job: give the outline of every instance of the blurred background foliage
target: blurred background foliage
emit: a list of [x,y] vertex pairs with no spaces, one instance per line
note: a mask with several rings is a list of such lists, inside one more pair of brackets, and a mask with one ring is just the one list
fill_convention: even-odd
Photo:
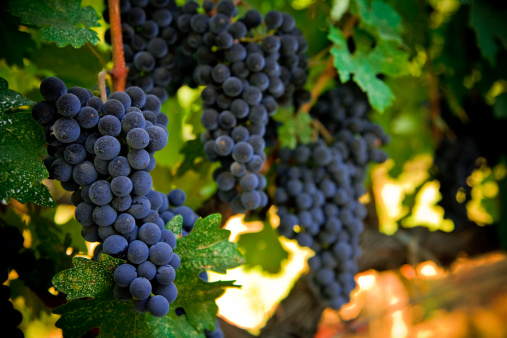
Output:
[[[507,218],[505,208],[507,189],[506,145],[507,109],[507,68],[503,63],[507,54],[507,4],[499,1],[449,0],[271,0],[240,0],[241,11],[253,6],[263,13],[273,9],[291,13],[308,41],[310,75],[307,87],[315,96],[343,82],[356,82],[367,94],[373,109],[370,116],[392,137],[385,149],[391,158],[385,163],[371,167],[366,183],[369,191],[362,199],[373,215],[367,228],[400,239],[400,234],[410,236],[403,243],[413,255],[405,260],[412,263],[363,272],[356,277],[359,285],[351,302],[339,312],[324,310],[317,337],[507,337],[505,305],[507,301],[504,283],[506,276],[504,251],[507,246]],[[276,228],[278,220],[272,207],[265,216],[250,214],[231,217],[225,225],[248,260],[244,266],[233,270],[225,277],[243,285],[243,290],[230,290],[219,300],[220,316],[254,334],[258,333],[300,276],[309,270],[305,260],[313,254],[292,241],[277,237]],[[23,231],[25,250],[32,250],[38,259],[51,260],[52,266],[22,277],[14,269],[9,277],[14,305],[23,315],[22,329],[27,337],[57,337],[62,334],[53,326],[57,318],[48,308],[59,296],[49,283],[53,274],[70,266],[70,258],[77,254],[88,254],[90,248],[81,237],[69,196],[56,181],[45,181],[58,205],[52,209],[14,202],[1,208],[1,225],[14,225]],[[112,67],[110,49],[103,39],[107,25],[101,18],[97,31],[101,41],[95,46],[88,44],[78,49],[69,46],[61,48],[43,41],[38,30],[23,25],[7,11],[8,1],[0,3],[0,76],[8,81],[10,88],[35,101],[42,100],[38,88],[41,80],[48,76],[58,76],[69,86],[96,87],[98,71]],[[201,209],[217,192],[211,175],[216,166],[203,158],[199,135],[204,130],[200,123],[200,89],[184,86],[164,104],[162,111],[168,115],[170,140],[167,147],[156,154],[157,166],[153,173],[155,189],[167,192],[176,187],[186,190],[188,206]],[[475,251],[466,246],[449,265],[438,260],[438,243],[425,254],[413,249],[419,238],[409,230],[421,227],[431,232],[450,233],[449,240],[461,241],[459,234],[479,227],[488,229],[486,240],[476,244]],[[100,14],[104,9],[103,0],[82,0],[82,6],[90,5]],[[363,251],[375,255],[379,247],[363,245]],[[466,258],[473,252],[489,255],[477,258]],[[474,246],[474,240],[468,240],[467,245]],[[272,182],[267,192],[274,191]]]

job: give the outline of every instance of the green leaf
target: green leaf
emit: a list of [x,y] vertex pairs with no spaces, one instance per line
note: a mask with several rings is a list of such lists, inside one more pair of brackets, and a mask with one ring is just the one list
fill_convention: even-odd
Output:
[[[243,259],[235,244],[228,241],[230,232],[219,228],[221,216],[216,214],[197,221],[193,231],[187,236],[178,238],[175,252],[181,257],[181,266],[178,268],[175,283],[178,289],[178,298],[171,304],[169,313],[164,318],[156,318],[149,314],[139,314],[135,312],[131,302],[121,302],[114,297],[113,290],[115,284],[113,276],[114,269],[125,261],[102,254],[98,262],[82,257],[73,258],[74,268],[60,272],[52,280],[58,290],[67,294],[68,303],[55,309],[54,313],[63,315],[55,325],[61,328],[65,337],[79,337],[95,327],[99,328],[101,337],[203,337],[203,329],[214,330],[218,307],[214,301],[224,292],[224,287],[237,287],[233,281],[219,281],[208,284],[198,277],[199,273],[209,270],[225,273],[226,269],[235,267],[242,263]],[[182,217],[176,217],[165,226],[177,232],[181,229]],[[174,309],[181,308],[185,309],[186,315],[177,316]]]
[[31,50],[35,48],[35,43],[31,38],[29,34],[18,29],[19,25],[19,18],[9,15],[6,10],[8,3],[7,1],[0,3],[0,11],[2,14],[2,18],[0,21],[0,35],[2,38],[2,47],[0,50],[0,59],[5,58],[7,65],[16,65],[20,67],[24,67],[23,58],[27,56]]
[[26,106],[34,104],[34,102],[22,96],[18,93],[14,91],[8,89],[8,84],[6,80],[0,77],[0,114],[8,110],[22,106]]
[[175,313],[173,303],[167,317],[157,318],[149,314],[140,314],[135,311],[131,302],[121,302],[114,297],[113,290],[115,284],[113,276],[114,269],[125,261],[102,254],[98,262],[84,257],[77,257],[73,258],[74,268],[60,272],[53,279],[54,286],[60,291],[66,293],[68,303],[55,309],[54,313],[62,315],[55,325],[62,329],[65,337],[80,337],[88,331],[94,328],[100,328],[100,337],[197,337],[202,336],[185,320],[184,316],[178,317]]
[[181,265],[177,271],[178,297],[175,302],[176,307],[180,306],[185,309],[185,315],[192,326],[200,331],[204,329],[214,330],[216,315],[218,308],[214,300],[222,295],[225,287],[237,287],[233,281],[220,281],[208,283],[199,278],[198,274],[207,270],[223,273],[228,269],[236,267],[244,263],[243,255],[237,250],[236,244],[228,241],[230,230],[220,229],[221,214],[214,214],[196,221],[193,231],[188,235],[179,239],[175,251],[181,258]]
[[365,0],[355,0],[352,9],[352,13],[358,15],[360,19],[359,27],[369,32],[382,40],[391,40],[401,44],[402,40],[401,35],[403,28],[401,22],[401,18],[397,12],[389,5],[382,1],[377,0],[368,5],[369,1]]
[[503,10],[484,1],[476,1],[471,4],[472,9],[471,14],[471,25],[476,32],[477,36],[478,44],[484,57],[494,66],[495,62],[496,54],[499,48],[496,38],[502,43],[504,48],[507,48],[507,26],[505,23],[505,19],[507,16],[507,10]]
[[[50,71],[64,82],[68,88],[75,86],[92,89],[98,83],[98,73],[102,70],[102,66],[100,62],[90,49],[86,48],[77,50],[69,46],[63,48],[59,48],[53,45],[47,44],[42,44],[40,48],[32,55],[31,62],[36,65],[38,69]],[[104,60],[109,60],[109,56],[102,54],[101,55]]]
[[171,219],[165,226],[165,229],[167,229],[174,233],[177,237],[181,235],[182,231],[182,229],[183,219],[181,215],[177,215]]
[[195,139],[185,142],[183,146],[180,150],[180,154],[184,155],[184,160],[180,165],[177,171],[176,175],[179,177],[183,176],[187,171],[192,170],[199,173],[207,172],[212,164],[206,159],[203,148],[203,144],[199,137]]
[[97,44],[99,40],[97,33],[89,27],[100,27],[98,21],[99,17],[97,13],[91,6],[81,7],[81,0],[15,0],[10,2],[10,10],[13,15],[20,17],[23,24],[34,25],[41,28],[43,40],[56,43],[59,48],[71,44],[74,48],[78,48],[89,42],[93,44]]
[[[405,75],[407,72],[407,64],[408,54],[400,50],[395,42],[382,40],[371,50],[367,50],[364,45],[359,44],[354,54],[351,54],[348,48],[346,40],[341,31],[335,27],[331,27],[330,31],[329,38],[334,44],[330,52],[334,57],[334,65],[338,72],[341,82],[344,83],[350,80],[354,74],[353,79],[363,91],[367,93],[372,107],[381,112],[393,102],[394,96],[391,90],[384,81],[380,80],[377,75],[382,74],[394,77]],[[363,41],[356,39],[356,43]]]
[[[49,176],[37,153],[45,142],[43,135],[43,127],[37,124],[29,112],[20,111],[13,113],[0,112],[0,200],[6,203],[13,197],[22,203],[31,202],[36,204],[50,207],[57,206],[47,187],[41,182]],[[18,94],[6,89],[6,81],[0,77],[2,110],[33,103],[32,101],[25,99]]]
[[282,268],[282,261],[288,258],[288,253],[281,245],[277,231],[273,228],[269,222],[265,222],[261,231],[253,233],[247,233],[240,235],[238,242],[238,246],[245,256],[245,267],[252,268],[259,266],[265,271],[272,274],[275,274],[280,272]]
[[167,338],[188,337],[204,337],[204,335],[195,330],[186,320],[184,316],[176,316],[173,306],[165,317],[157,318],[148,313],[142,314],[136,312],[133,307],[131,302],[123,302],[116,299],[111,291],[110,292],[89,300],[75,300],[57,308],[53,312],[62,316],[56,323],[56,326],[62,329],[64,337],[81,337],[90,330],[97,327],[100,328],[99,337],[117,338],[131,337],[148,338],[169,337]]
[[115,282],[113,277],[113,273],[116,267],[126,262],[124,260],[118,259],[105,254],[101,254],[98,262],[91,260],[88,258],[78,256],[73,258],[73,268],[60,272],[53,277],[52,282],[57,289],[67,295],[67,301],[82,298],[95,298],[110,291],[114,286]]
[[287,109],[280,109],[274,116],[275,120],[282,123],[278,128],[278,137],[281,147],[286,147],[292,149],[296,147],[298,143],[306,144],[310,143],[313,135],[312,119],[310,115],[301,111],[294,114],[293,112]]

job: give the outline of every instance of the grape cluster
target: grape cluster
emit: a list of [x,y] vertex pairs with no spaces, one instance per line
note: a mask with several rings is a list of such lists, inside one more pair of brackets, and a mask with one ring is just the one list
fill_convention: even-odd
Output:
[[290,239],[296,239],[301,246],[309,247],[315,251],[315,255],[308,262],[313,274],[313,281],[321,297],[329,302],[331,308],[338,309],[349,300],[349,294],[355,287],[354,275],[357,271],[357,258],[360,254],[359,239],[363,229],[363,220],[366,215],[366,207],[357,200],[366,192],[363,182],[368,162],[384,162],[388,156],[378,147],[388,142],[388,137],[379,126],[369,121],[367,117],[368,105],[366,99],[361,98],[345,85],[328,91],[322,95],[311,111],[312,116],[322,122],[333,135],[333,141],[329,146],[324,140],[320,139],[308,145],[298,145],[296,149],[282,148],[279,152],[280,161],[277,166],[276,189],[274,196],[280,218],[279,233]]
[[[180,25],[188,21],[188,29],[195,34],[202,34],[202,39],[194,43],[194,54],[198,64],[194,73],[194,79],[197,84],[205,86],[201,94],[203,105],[201,121],[206,130],[201,136],[206,157],[211,161],[218,161],[222,166],[213,174],[219,190],[218,196],[222,201],[230,203],[233,211],[239,213],[266,206],[268,201],[267,195],[263,191],[266,186],[266,179],[259,173],[265,163],[266,127],[279,105],[293,105],[297,107],[309,98],[308,93],[304,88],[308,72],[306,54],[307,44],[301,32],[296,28],[294,19],[289,14],[271,10],[264,17],[255,9],[249,10],[239,18],[236,6],[231,1],[219,1],[216,6],[214,14],[209,17],[197,11],[187,15]],[[213,9],[212,2],[204,2],[208,10]]]
[[[146,92],[157,95],[163,104],[169,96],[173,94],[184,84],[195,87],[195,83],[191,77],[196,64],[195,60],[181,51],[185,49],[182,45],[182,33],[178,28],[178,18],[187,7],[179,8],[173,0],[120,0],[120,6],[124,55],[126,64],[129,68],[127,86],[138,86]],[[106,8],[103,14],[105,20],[109,22],[108,8],[106,0]],[[111,43],[110,30],[108,29],[105,35],[106,42]]]
[[[86,89],[78,87],[68,88],[59,78],[49,77],[41,82],[40,91],[45,101],[36,102],[32,110],[32,115],[36,121],[45,127],[49,155],[44,161],[50,173],[50,177],[60,181],[63,188],[72,192],[71,201],[76,206],[75,217],[82,226],[82,234],[85,240],[91,242],[100,242],[94,253],[95,259],[102,252],[118,258],[126,258],[129,262],[140,264],[147,261],[169,281],[174,275],[174,267],[168,267],[172,259],[178,260],[172,251],[176,243],[176,236],[169,230],[164,229],[165,222],[159,215],[168,207],[167,196],[152,189],[152,179],[149,173],[155,166],[154,153],[166,145],[168,138],[166,127],[168,123],[167,116],[160,111],[161,103],[157,96],[145,93],[139,86],[128,87],[125,92],[112,92],[104,102]],[[150,303],[140,302],[145,299],[138,289],[147,283],[151,285],[149,278],[140,279],[130,287],[136,311],[148,310],[155,316],[165,315],[169,307],[169,301],[173,301],[177,294],[176,290],[172,290],[171,297],[150,297]],[[115,272],[115,276],[125,270],[123,266]]]
[[264,191],[266,181],[259,173],[266,159],[264,151],[266,144],[264,137],[271,116],[276,112],[278,105],[298,107],[309,100],[310,94],[304,88],[308,74],[307,55],[307,42],[290,14],[271,10],[263,16],[255,9],[248,10],[240,17],[233,1],[223,0],[216,3],[206,0],[201,5],[194,1],[188,1],[180,7],[171,0],[126,0],[121,2],[125,56],[129,70],[129,81],[149,92],[153,92],[163,101],[184,83],[193,86],[205,86],[202,92],[203,109],[201,120],[206,130],[201,136],[206,156],[210,161],[219,161],[222,167],[213,174],[219,189],[219,199],[230,204],[234,212],[242,213],[250,209],[266,206],[268,199]]
[[[0,227],[0,280],[3,284],[7,281],[10,268],[12,268],[20,258],[20,250],[23,246],[24,238],[17,228],[10,226]],[[17,327],[21,324],[23,317],[21,312],[13,308],[13,304],[10,300],[11,294],[11,289],[6,285],[0,285],[0,315],[2,319],[2,331],[5,336],[10,337],[24,337],[24,333]]]

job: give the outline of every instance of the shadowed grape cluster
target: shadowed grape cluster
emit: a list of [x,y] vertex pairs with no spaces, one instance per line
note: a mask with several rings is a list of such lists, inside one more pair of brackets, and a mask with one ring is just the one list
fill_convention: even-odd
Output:
[[316,254],[307,261],[313,274],[313,282],[320,296],[329,302],[330,307],[337,309],[349,301],[349,294],[355,287],[354,276],[357,272],[357,259],[361,251],[359,244],[361,234],[363,230],[363,220],[367,212],[365,206],[357,200],[366,193],[363,183],[368,164],[372,162],[382,163],[388,156],[378,147],[390,141],[380,126],[369,121],[367,115],[369,107],[365,98],[356,94],[346,85],[328,91],[321,96],[311,111],[312,116],[326,126],[333,136],[333,141],[327,144],[322,138],[308,145],[298,145],[296,149],[282,148],[279,152],[280,161],[276,170],[276,189],[274,199],[280,218],[279,234],[291,239],[296,239],[299,244],[314,250]]
[[[185,6],[180,9],[173,0],[121,0],[120,6],[124,55],[129,71],[127,81],[127,86],[140,86],[145,92],[157,95],[163,104],[169,95],[173,95],[181,86],[186,85],[197,87],[191,76],[196,65],[196,61],[184,53],[183,41],[185,33],[180,31],[178,27],[178,17],[184,13]],[[110,29],[107,29],[105,36],[106,42],[111,43]],[[106,0],[106,8],[103,15],[105,20],[109,23],[109,16]]]

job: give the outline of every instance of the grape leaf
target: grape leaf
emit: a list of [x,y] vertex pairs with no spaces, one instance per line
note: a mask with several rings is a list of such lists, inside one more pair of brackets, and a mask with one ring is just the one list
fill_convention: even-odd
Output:
[[504,48],[507,48],[507,26],[505,23],[505,19],[507,15],[507,10],[498,9],[498,5],[494,7],[486,2],[480,1],[472,2],[472,7],[470,24],[476,32],[477,36],[478,44],[484,57],[493,65],[495,64],[495,60],[498,49],[496,38],[501,42]]
[[99,337],[117,338],[132,337],[141,337],[145,338],[156,337],[167,337],[171,338],[182,337],[204,337],[204,335],[195,330],[185,319],[184,316],[177,316],[173,307],[165,317],[157,318],[148,313],[142,314],[135,312],[131,302],[123,302],[115,298],[111,288],[108,292],[100,295],[93,299],[75,300],[57,308],[52,312],[62,315],[55,325],[63,330],[63,337],[82,337],[84,333],[99,326],[100,330]]
[[298,143],[306,144],[310,143],[313,135],[312,119],[310,115],[301,111],[294,114],[290,110],[284,109],[280,109],[274,117],[275,121],[281,122],[281,124],[278,128],[278,137],[281,147],[286,147],[292,149],[296,147]]
[[404,31],[401,23],[401,18],[397,12],[389,5],[382,1],[374,0],[369,7],[367,0],[355,0],[351,8],[351,12],[360,18],[359,27],[371,33],[380,39],[387,40],[392,40],[398,43],[402,43],[401,33]]
[[48,189],[41,181],[50,176],[37,153],[45,142],[43,128],[32,118],[31,113],[25,111],[7,112],[3,110],[34,103],[7,89],[7,82],[0,77],[0,98],[1,102],[0,123],[0,200],[6,204],[12,197],[22,203],[31,202],[36,204],[50,207],[57,206]]
[[334,57],[334,65],[338,72],[341,82],[344,83],[350,80],[354,74],[353,79],[359,86],[367,94],[372,107],[381,112],[393,102],[394,96],[387,84],[376,76],[380,74],[396,77],[407,74],[407,65],[408,53],[399,49],[397,42],[381,40],[373,49],[369,50],[359,43],[363,40],[356,40],[357,46],[354,54],[351,54],[348,48],[346,39],[338,28],[332,26],[328,37],[334,44],[330,52]]
[[8,89],[8,84],[6,80],[0,77],[0,112],[2,113],[13,108],[18,108],[16,107],[31,105],[36,103],[24,97],[20,94],[14,91]]
[[180,177],[184,175],[187,171],[192,170],[199,173],[202,172],[207,172],[212,164],[206,159],[203,148],[203,144],[199,137],[193,140],[186,141],[183,146],[180,150],[180,154],[182,154],[185,156],[177,171],[177,176]]
[[[102,70],[102,66],[96,55],[88,48],[76,50],[70,46],[59,48],[54,45],[44,43],[34,53],[30,59],[32,63],[36,65],[38,69],[52,72],[52,76],[56,76],[62,80],[68,88],[75,86],[92,89],[97,84],[98,80],[97,74]],[[97,51],[106,62],[110,57],[97,49]]]
[[196,221],[193,231],[188,235],[179,239],[175,251],[181,258],[181,265],[177,271],[178,297],[175,302],[175,307],[183,307],[189,323],[199,331],[205,329],[213,331],[216,323],[216,315],[218,308],[214,300],[222,295],[225,287],[239,287],[232,281],[220,281],[209,283],[204,281],[198,277],[199,273],[209,270],[224,274],[227,269],[236,267],[244,263],[243,255],[237,250],[236,244],[228,241],[230,230],[220,229],[221,214],[214,214]]
[[81,0],[15,0],[10,2],[10,12],[14,15],[20,17],[22,23],[29,25],[34,25],[41,28],[43,41],[55,42],[60,48],[70,44],[75,48],[78,48],[89,42],[96,45],[99,41],[98,34],[89,27],[100,27],[98,21],[99,17],[97,13],[91,6],[81,7]]
[[282,261],[288,258],[288,253],[281,245],[277,231],[273,228],[269,222],[265,222],[261,231],[252,233],[247,233],[240,235],[238,242],[238,246],[245,256],[245,268],[252,268],[259,266],[265,271],[272,274],[275,274],[280,272],[282,268]]
[[2,36],[2,47],[0,50],[0,59],[4,58],[8,65],[16,65],[20,67],[24,67],[23,58],[27,56],[31,50],[35,48],[35,43],[31,38],[30,34],[23,32],[18,29],[19,25],[19,18],[9,15],[6,11],[8,3],[7,1],[3,2],[0,2],[0,13],[2,13],[2,18],[0,21],[0,36]]
[[111,290],[115,284],[113,273],[116,267],[124,263],[124,260],[114,258],[105,254],[101,254],[98,262],[91,260],[88,258],[76,256],[72,260],[74,268],[62,271],[55,275],[52,281],[53,285],[60,291],[66,294],[68,301],[83,298],[94,298]]
[[[83,257],[73,258],[74,268],[60,272],[53,279],[53,283],[58,290],[66,294],[68,303],[55,309],[54,313],[62,315],[55,325],[61,328],[65,337],[79,337],[91,329],[99,327],[100,337],[203,337],[203,329],[214,330],[217,308],[215,301],[224,291],[224,287],[237,287],[233,281],[222,281],[207,283],[198,277],[199,273],[208,269],[224,273],[226,269],[234,267],[242,263],[242,256],[236,249],[236,245],[227,241],[230,231],[219,229],[221,215],[212,215],[197,221],[193,231],[187,236],[178,238],[175,252],[181,257],[181,265],[177,271],[175,283],[178,289],[178,298],[171,304],[169,313],[164,318],[156,318],[149,314],[136,313],[130,302],[121,302],[114,297],[113,290],[115,284],[113,276],[114,269],[125,261],[102,254],[97,262]],[[176,217],[165,226],[177,233],[181,233],[182,217]],[[183,308],[186,314],[178,316],[175,309]]]

